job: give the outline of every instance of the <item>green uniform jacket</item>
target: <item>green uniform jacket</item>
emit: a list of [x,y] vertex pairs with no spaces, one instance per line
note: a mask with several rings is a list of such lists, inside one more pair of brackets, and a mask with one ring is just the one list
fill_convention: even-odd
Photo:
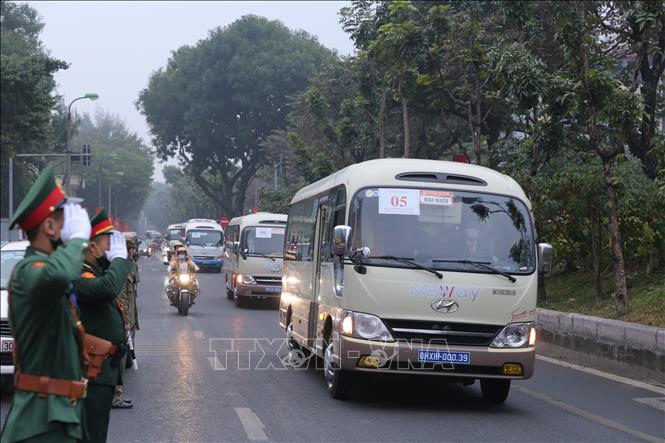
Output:
[[[68,295],[73,283],[78,280],[83,262],[83,251],[87,244],[85,240],[73,239],[65,245],[59,247],[50,255],[29,247],[24,258],[16,265],[11,284],[11,307],[10,318],[18,354],[17,370],[27,374],[80,381],[83,374],[78,334],[71,311]],[[36,436],[63,427],[70,438],[83,439],[82,402],[72,405],[67,397],[50,395],[42,399],[35,393],[16,391],[2,433],[2,442],[13,442]]]
[[139,279],[138,267],[134,262],[132,269],[124,283],[121,291],[118,296],[118,300],[122,306],[125,319],[130,326],[131,330],[138,330],[139,328],[136,298]]
[[[124,321],[116,299],[133,265],[131,261],[120,258],[115,258],[105,273],[101,269],[97,264],[85,260],[83,270],[76,286],[76,294],[80,310],[80,319],[87,332],[95,336],[108,340],[117,345],[125,342]],[[121,363],[114,368],[110,366],[111,359],[107,358],[104,362],[98,379],[89,383],[94,383],[114,386],[121,383]]]

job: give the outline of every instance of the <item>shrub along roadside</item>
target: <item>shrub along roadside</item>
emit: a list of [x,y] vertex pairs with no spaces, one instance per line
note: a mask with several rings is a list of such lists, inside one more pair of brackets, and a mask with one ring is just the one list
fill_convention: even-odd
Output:
[[[611,276],[605,276],[603,283],[606,297],[598,302],[595,296],[595,283],[592,275],[585,272],[556,272],[546,277],[547,300],[538,307],[566,312],[573,312],[611,319],[617,319],[611,289]],[[658,272],[647,275],[641,273],[627,276],[627,285],[631,295],[631,301],[630,310],[628,314],[620,318],[620,320],[665,328],[665,272]]]

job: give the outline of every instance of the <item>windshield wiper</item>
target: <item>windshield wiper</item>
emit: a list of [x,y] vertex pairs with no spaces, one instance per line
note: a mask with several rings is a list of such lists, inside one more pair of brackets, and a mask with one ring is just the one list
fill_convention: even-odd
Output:
[[436,275],[439,279],[443,279],[443,274],[435,269],[416,263],[414,258],[400,257],[393,256],[389,255],[382,256],[370,256],[366,258],[371,259],[378,259],[393,260],[402,263],[407,264],[416,269],[421,269]]
[[494,273],[505,277],[511,281],[512,283],[516,283],[516,278],[511,275],[496,268],[492,266],[490,266],[490,262],[476,261],[464,259],[452,259],[448,260],[440,259],[433,259],[432,262],[437,263],[454,263],[469,264],[483,269],[488,270]]

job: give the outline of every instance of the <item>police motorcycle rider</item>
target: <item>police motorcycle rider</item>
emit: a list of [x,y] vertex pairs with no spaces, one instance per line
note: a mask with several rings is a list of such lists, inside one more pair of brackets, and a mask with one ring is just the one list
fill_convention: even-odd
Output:
[[167,294],[171,302],[171,305],[175,305],[175,297],[178,293],[178,285],[177,281],[178,275],[183,266],[187,266],[188,273],[193,275],[193,283],[194,291],[192,294],[192,304],[194,304],[196,298],[200,292],[198,282],[195,275],[200,269],[188,255],[186,247],[180,243],[174,244],[174,251],[171,260],[167,269],[169,276]]

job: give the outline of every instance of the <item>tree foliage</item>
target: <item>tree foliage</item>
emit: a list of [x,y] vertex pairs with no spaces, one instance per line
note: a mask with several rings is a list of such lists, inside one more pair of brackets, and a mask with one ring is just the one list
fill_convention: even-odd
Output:
[[[310,183],[351,163],[384,156],[448,159],[453,152],[472,153],[475,162],[503,171],[517,179],[532,199],[540,240],[555,244],[558,259],[564,269],[594,273],[599,300],[612,293],[619,317],[628,310],[625,274],[665,268],[665,226],[662,221],[665,208],[665,149],[658,123],[663,117],[663,47],[665,36],[662,1],[594,2],[458,1],[355,1],[341,10],[341,23],[358,48],[354,57],[334,57],[311,82],[308,88],[295,96],[282,149],[295,153],[300,161],[300,177],[290,177],[289,183]],[[264,191],[262,200],[273,199],[283,208],[289,188],[287,184],[279,190]],[[612,271],[614,288],[610,291],[602,287],[603,275]]]
[[77,134],[72,140],[72,150],[80,151],[82,144],[90,144],[93,156],[91,166],[86,167],[78,163],[73,163],[73,173],[82,177],[85,187],[78,190],[77,195],[83,197],[88,208],[108,207],[109,190],[111,194],[112,215],[126,223],[136,224],[140,213],[149,194],[154,168],[152,154],[137,135],[129,131],[125,123],[117,116],[99,111],[92,119],[87,113],[77,120]]
[[151,76],[148,87],[141,92],[137,104],[141,112],[146,116],[158,155],[162,159],[177,158],[205,195],[217,204],[225,214],[241,213],[244,207],[245,191],[265,158],[265,152],[262,143],[272,131],[285,128],[287,115],[290,109],[287,97],[306,88],[308,80],[331,53],[305,32],[292,32],[279,22],[255,16],[245,16],[227,27],[211,30],[207,38],[192,46],[184,46],[173,52],[165,68],[160,69]]
[[[35,9],[26,4],[20,4],[2,0],[0,4],[0,87],[0,132],[2,192],[1,197],[3,202],[7,201],[8,158],[18,153],[48,152],[53,149],[58,136],[64,128],[62,114],[63,110],[55,93],[54,73],[61,69],[65,69],[69,66],[63,61],[52,57],[39,40],[39,36],[44,26]],[[15,197],[24,195],[39,170],[45,163],[45,159],[27,158],[15,163],[14,174]],[[7,207],[3,204],[1,213],[5,214]]]

